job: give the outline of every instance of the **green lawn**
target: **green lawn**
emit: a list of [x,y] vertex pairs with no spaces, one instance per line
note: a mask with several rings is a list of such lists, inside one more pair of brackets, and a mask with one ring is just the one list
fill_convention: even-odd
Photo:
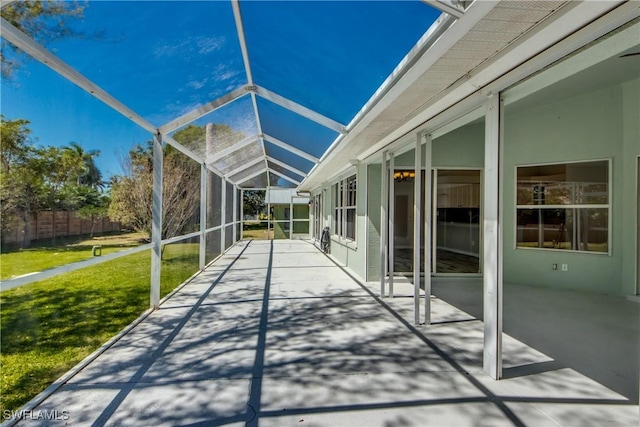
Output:
[[0,253],[0,280],[40,271],[67,264],[87,259],[92,257],[92,246],[101,245],[103,255],[139,245],[144,243],[144,235],[140,233],[128,233],[126,234],[108,235],[91,238],[69,239],[58,239],[57,245],[50,241],[40,242],[36,241],[31,248]]
[[[149,305],[150,251],[138,253],[6,291],[0,293],[0,375],[0,413],[6,410],[16,410],[44,389],[51,383],[138,317]],[[163,255],[161,274],[161,296],[165,295],[198,270],[198,243],[180,243],[166,246]]]
[[243,239],[252,239],[256,240],[265,239],[269,239],[273,238],[273,228],[267,232],[267,220],[263,221],[245,221],[243,225]]

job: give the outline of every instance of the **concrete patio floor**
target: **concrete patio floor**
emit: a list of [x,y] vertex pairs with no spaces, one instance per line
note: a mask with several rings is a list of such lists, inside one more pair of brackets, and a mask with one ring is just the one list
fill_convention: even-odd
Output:
[[[192,426],[288,426],[438,426],[565,425],[569,426],[638,425],[638,304],[615,298],[613,312],[634,324],[618,323],[620,318],[589,317],[606,325],[596,332],[611,336],[605,344],[575,336],[575,353],[553,351],[559,345],[539,331],[553,332],[559,318],[543,314],[541,324],[533,324],[520,312],[505,308],[504,362],[506,380],[494,381],[482,372],[482,324],[477,311],[482,302],[476,281],[444,281],[434,284],[433,326],[413,326],[413,299],[406,297],[409,285],[398,284],[398,298],[377,300],[377,284],[361,284],[306,241],[240,242],[38,406],[36,410],[68,411],[69,420],[57,422],[61,425]],[[550,295],[531,299],[537,291],[506,287],[505,300],[526,297],[531,313]],[[581,331],[580,318],[565,312],[560,320]],[[25,421],[18,425],[54,425],[50,422]],[[579,313],[586,307],[576,302],[569,305]],[[521,325],[508,319],[513,316],[524,318]],[[589,362],[571,364],[584,356]],[[523,335],[519,329],[534,331]]]

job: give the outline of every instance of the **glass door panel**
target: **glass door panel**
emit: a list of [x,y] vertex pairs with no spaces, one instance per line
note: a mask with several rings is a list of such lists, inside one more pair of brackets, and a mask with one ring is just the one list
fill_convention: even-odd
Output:
[[[414,190],[415,170],[404,170],[396,169],[394,173],[394,204],[395,208],[394,221],[394,272],[398,274],[405,275],[409,274],[413,271],[414,217]],[[421,254],[424,254],[424,228],[421,231]],[[424,255],[420,256],[420,271],[424,273]],[[421,187],[424,191],[425,181],[425,174],[422,170],[421,179]],[[424,196],[421,205],[421,218],[424,218]]]
[[481,203],[480,182],[480,170],[437,170],[435,199],[436,203],[435,218],[436,251],[435,272],[445,274],[480,273],[480,207]]

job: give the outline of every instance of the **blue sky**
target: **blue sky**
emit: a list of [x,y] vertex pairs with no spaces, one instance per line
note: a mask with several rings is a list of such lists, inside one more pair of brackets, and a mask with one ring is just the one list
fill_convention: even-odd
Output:
[[[90,1],[81,20],[73,25],[84,37],[65,39],[51,44],[47,47],[62,59],[157,127],[191,110],[247,83],[230,1]],[[419,1],[297,2],[240,2],[255,83],[346,124],[357,112],[436,18],[440,14]],[[39,145],[60,145],[78,141],[85,149],[98,149],[102,152],[96,162],[106,178],[120,172],[117,153],[126,153],[132,146],[150,139],[150,134],[36,61],[30,60],[16,74],[14,80],[2,83],[1,110],[6,119],[26,118]],[[331,144],[336,135],[305,119],[292,119],[291,114],[265,101],[259,104],[270,132],[288,138],[287,142],[319,155]],[[255,120],[245,98],[197,122],[201,125],[209,119],[248,133],[256,132]],[[287,154],[278,153],[278,158],[285,161]]]

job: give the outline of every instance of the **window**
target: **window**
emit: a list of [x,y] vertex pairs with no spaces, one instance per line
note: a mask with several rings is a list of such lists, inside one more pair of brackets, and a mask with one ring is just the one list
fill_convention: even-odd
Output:
[[334,204],[333,233],[337,235],[351,240],[355,240],[356,230],[356,196],[357,186],[356,175],[350,177],[340,181],[333,186]]
[[608,160],[517,167],[517,218],[516,247],[521,248],[536,248],[609,253],[609,230],[610,190],[609,185],[610,165]]

